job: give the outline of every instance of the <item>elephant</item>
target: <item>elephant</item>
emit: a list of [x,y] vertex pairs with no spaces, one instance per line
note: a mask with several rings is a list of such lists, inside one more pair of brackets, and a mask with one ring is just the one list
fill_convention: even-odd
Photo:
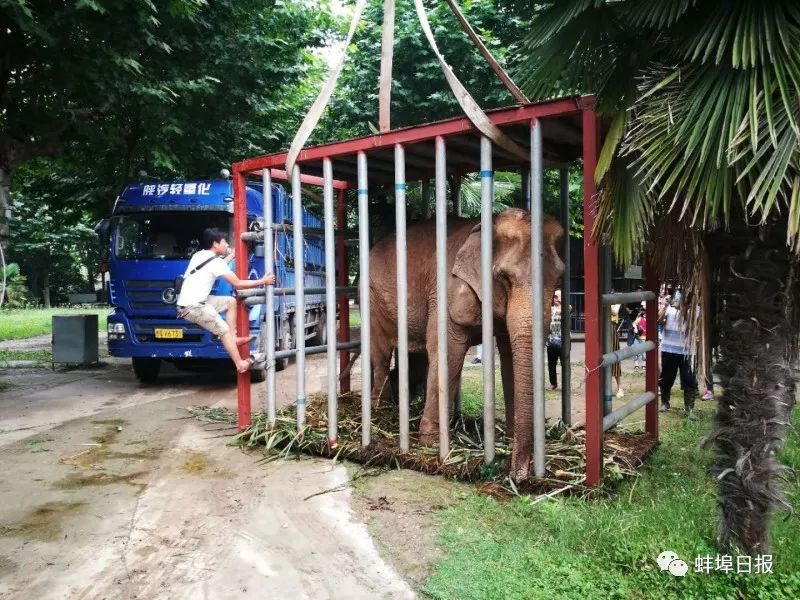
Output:
[[[531,218],[526,210],[511,208],[493,216],[493,256],[492,260],[494,325],[503,381],[507,432],[513,443],[511,474],[516,482],[528,479],[532,449],[532,415],[533,411],[532,342]],[[424,222],[407,227],[408,330],[409,352],[427,353],[428,365],[425,406],[419,427],[419,443],[431,446],[438,444],[439,430],[438,399],[438,364],[435,222]],[[461,373],[466,352],[472,346],[481,342],[481,308],[482,296],[480,276],[480,219],[449,218],[447,233],[448,307],[447,338],[449,404],[451,409],[460,387]],[[373,370],[373,395],[381,393],[380,384],[388,375],[393,350],[397,345],[396,241],[393,235],[378,242],[370,252],[371,365]],[[549,331],[552,296],[565,270],[557,250],[565,232],[556,219],[545,217],[543,227],[544,333]]]

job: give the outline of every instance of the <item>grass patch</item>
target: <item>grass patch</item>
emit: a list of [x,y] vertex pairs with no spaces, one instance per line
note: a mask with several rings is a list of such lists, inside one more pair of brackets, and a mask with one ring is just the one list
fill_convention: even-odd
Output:
[[52,362],[52,352],[48,350],[0,350],[0,362],[19,361]]
[[360,312],[352,312],[352,310],[349,314],[349,327],[360,327],[361,323],[361,317]]
[[32,309],[6,310],[0,311],[0,341],[16,339],[23,339],[51,333],[52,329],[52,317],[56,315],[69,314],[73,315],[84,314],[98,314],[98,330],[102,331],[106,329],[105,317],[111,312],[112,308],[53,308],[51,309]]
[[[533,505],[526,497],[506,502],[475,494],[439,513],[441,558],[423,590],[436,599],[521,598],[617,598],[624,599],[657,598],[800,598],[800,525],[797,518],[776,514],[771,526],[774,575],[694,573],[694,558],[718,553],[714,543],[718,518],[715,484],[706,472],[712,461],[711,451],[698,449],[698,442],[710,429],[712,408],[703,404],[698,422],[682,421],[675,412],[662,419],[662,441],[639,478],[623,481],[612,498],[587,502],[576,498],[558,498]],[[685,579],[660,572],[654,559],[664,550],[673,550],[690,565]],[[794,466],[800,461],[800,436],[792,430],[781,461]],[[790,501],[796,505],[800,499],[800,484],[794,476],[786,487]]]
[[0,392],[4,392],[14,387],[15,387],[14,384],[6,380],[2,379],[0,379]]

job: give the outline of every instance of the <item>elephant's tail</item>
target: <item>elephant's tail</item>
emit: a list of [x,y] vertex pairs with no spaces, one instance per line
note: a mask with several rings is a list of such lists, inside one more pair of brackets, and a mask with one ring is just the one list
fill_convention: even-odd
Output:
[[343,369],[338,378],[340,382],[345,380],[348,376],[349,377],[353,366],[355,362],[360,355],[360,348],[357,348],[350,356],[348,363],[344,369]]

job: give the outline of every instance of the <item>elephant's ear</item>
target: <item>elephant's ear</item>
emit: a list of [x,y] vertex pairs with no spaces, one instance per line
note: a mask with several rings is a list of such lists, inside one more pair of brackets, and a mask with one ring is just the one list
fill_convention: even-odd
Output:
[[480,223],[474,226],[466,240],[459,249],[456,256],[451,273],[467,283],[480,301],[482,302],[480,273],[481,267],[480,255],[481,243],[480,235],[481,227]]

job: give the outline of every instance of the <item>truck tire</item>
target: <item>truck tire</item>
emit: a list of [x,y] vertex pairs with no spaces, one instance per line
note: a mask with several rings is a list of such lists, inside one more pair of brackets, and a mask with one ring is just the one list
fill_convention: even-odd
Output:
[[310,345],[315,346],[327,345],[326,311],[319,311],[316,325],[314,327],[314,335],[310,341]]
[[[260,354],[264,353],[266,349],[266,330],[265,323],[262,321],[259,331],[256,348],[256,352]],[[251,383],[260,383],[266,381],[266,368],[254,369],[250,371],[251,379]]]
[[155,358],[133,357],[132,360],[132,365],[134,374],[139,382],[145,384],[150,384],[156,382],[161,366],[161,359]]
[[[287,319],[277,333],[279,337],[278,342],[278,350],[287,350],[291,348],[291,337],[289,320]],[[289,358],[275,359],[275,372],[284,370],[289,365]]]

